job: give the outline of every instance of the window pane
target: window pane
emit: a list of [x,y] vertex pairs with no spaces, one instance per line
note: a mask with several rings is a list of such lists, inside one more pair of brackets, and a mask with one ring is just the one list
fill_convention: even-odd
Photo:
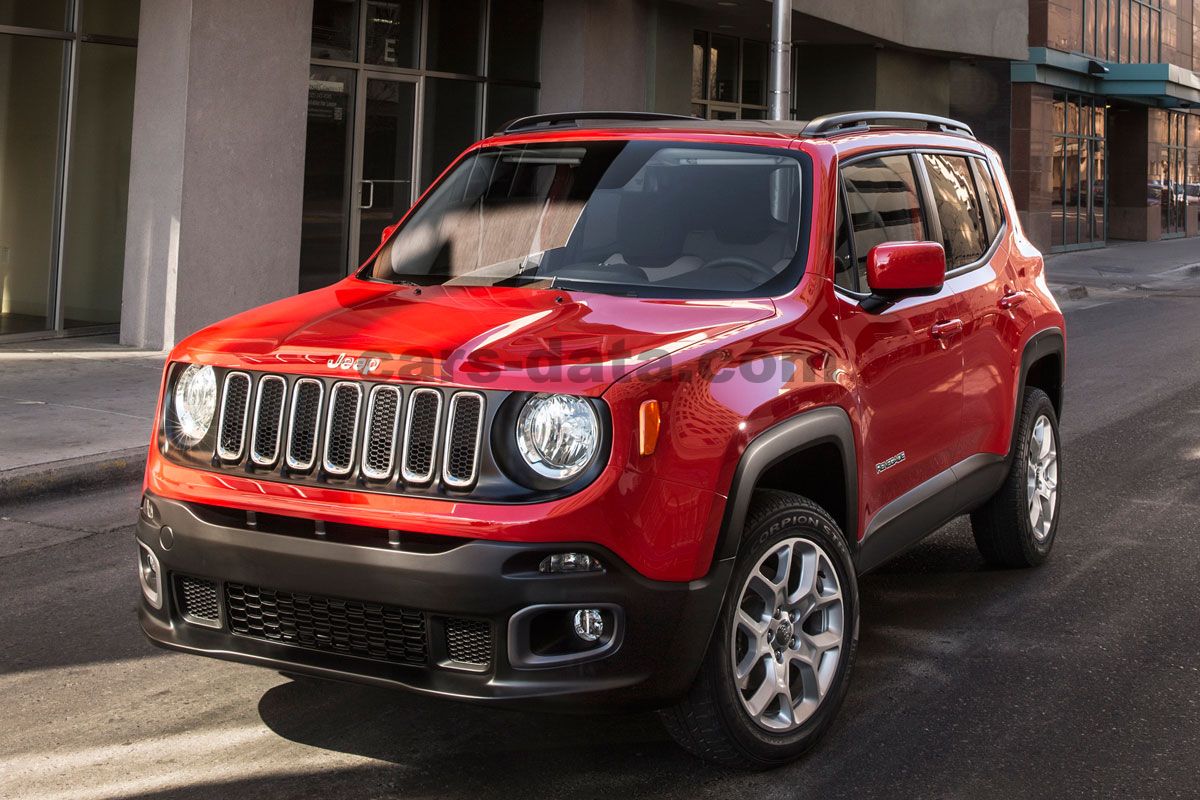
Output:
[[765,43],[745,40],[743,65],[744,73],[742,81],[742,103],[754,105],[767,105],[767,99],[769,45]]
[[706,80],[707,70],[706,66],[707,48],[707,34],[701,31],[694,31],[692,78],[692,98],[699,100],[707,99],[706,88]]
[[314,0],[313,11],[312,46],[312,57],[317,58],[353,61],[357,59],[358,13],[359,5],[358,0]]
[[62,297],[65,327],[119,323],[120,317],[136,57],[136,48],[83,42],[78,53],[80,59],[68,185]]
[[362,262],[378,247],[381,235],[387,226],[399,220],[408,209],[413,199],[412,172],[414,142],[416,83],[407,81],[369,79],[367,83],[363,133],[362,180],[362,195],[353,195],[360,203],[359,253],[356,260]]
[[710,79],[710,99],[720,101],[737,102],[739,75],[739,40],[734,37],[713,34],[711,38],[709,73]]
[[939,217],[948,268],[952,269],[979,261],[987,249],[987,236],[972,174],[966,157],[927,154],[922,156],[928,175]]
[[0,35],[0,63],[8,65],[7,80],[0,84],[0,149],[4,154],[4,169],[0,176],[0,284],[0,333],[40,330],[51,326],[48,299],[52,266],[61,91],[64,44],[59,41],[32,37]]
[[851,291],[857,291],[857,272],[852,258],[849,221],[846,215],[844,204],[839,196],[837,208],[835,263],[835,285]]
[[133,38],[137,37],[140,0],[81,0],[81,28],[83,33]]
[[1064,244],[1075,244],[1079,242],[1079,234],[1078,229],[1079,219],[1080,181],[1080,141],[1073,139],[1065,139],[1064,186],[1065,193],[1064,202],[1065,235]]
[[530,87],[518,87],[494,84],[489,84],[487,91],[487,114],[484,134],[499,130],[504,124],[518,118],[537,113],[538,90]]
[[456,0],[452,3],[442,0],[429,3],[428,51],[427,69],[437,71],[475,75],[480,74],[480,57],[482,0]]
[[542,0],[492,0],[490,15],[489,59],[488,76],[493,79],[516,80],[535,82],[539,79],[540,30],[542,15]]
[[998,192],[990,169],[986,162],[980,159],[973,159],[981,194],[982,205],[987,218],[989,236],[987,241],[992,242],[1005,222]]
[[0,25],[9,25],[58,30],[67,29],[67,0],[19,0],[0,4]]
[[394,0],[390,2],[369,2],[367,11],[365,59],[366,63],[405,68],[414,68],[418,65],[419,52],[420,4],[418,0]]
[[875,158],[855,163],[842,169],[853,233],[854,248],[859,276],[859,285],[867,286],[866,267],[868,254],[874,246],[889,241],[920,241],[926,239],[918,189],[911,162],[908,156],[899,155]]
[[299,284],[300,291],[306,291],[330,284],[346,274],[348,250],[347,186],[354,101],[354,70],[313,66],[310,71]]
[[455,157],[478,138],[480,94],[481,84],[472,81],[434,78],[428,78],[425,87],[423,129],[422,134],[421,187],[428,186]]

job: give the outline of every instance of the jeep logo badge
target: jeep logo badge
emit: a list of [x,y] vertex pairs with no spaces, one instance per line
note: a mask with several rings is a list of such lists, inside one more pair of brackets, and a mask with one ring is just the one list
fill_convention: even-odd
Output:
[[356,359],[349,356],[344,352],[326,362],[330,369],[353,370],[359,373],[365,377],[380,368],[381,362],[380,358],[362,356]]

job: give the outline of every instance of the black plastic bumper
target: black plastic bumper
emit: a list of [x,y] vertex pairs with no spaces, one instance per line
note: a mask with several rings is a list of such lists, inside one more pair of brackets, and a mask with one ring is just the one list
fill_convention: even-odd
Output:
[[[471,540],[439,553],[388,548],[386,542],[365,544],[328,540],[313,533],[258,531],[227,516],[214,520],[205,508],[154,497],[155,520],[140,517],[136,537],[157,556],[161,567],[163,596],[160,610],[142,598],[140,617],[143,630],[152,641],[164,647],[293,672],[517,707],[541,707],[582,711],[658,707],[680,700],[694,679],[710,639],[732,565],[719,562],[708,577],[688,583],[653,582],[642,577],[607,551],[588,544],[518,544]],[[231,632],[226,584],[268,587],[273,590],[419,610],[425,621],[429,647],[427,659],[416,665],[362,657]],[[510,622],[528,608],[542,605],[610,609],[617,631],[601,654],[584,653],[579,661],[532,666],[526,636]],[[463,617],[491,624],[491,663],[471,667],[452,664],[439,657],[444,630],[439,620]],[[215,581],[222,608],[215,628],[186,621],[174,589],[179,575]],[[589,551],[603,560],[604,572],[561,575],[541,575],[535,566],[547,554],[573,550]]]

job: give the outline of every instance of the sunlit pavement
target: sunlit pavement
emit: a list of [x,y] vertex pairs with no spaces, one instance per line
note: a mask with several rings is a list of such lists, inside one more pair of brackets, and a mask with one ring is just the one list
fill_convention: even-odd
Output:
[[668,740],[653,715],[566,717],[499,711],[349,685],[292,680],[270,671],[156,650],[137,630],[133,533],[137,486],[0,508],[0,798],[433,797],[805,797],[834,798],[1195,797],[1200,771],[1200,298],[1164,293],[1080,307],[1069,312],[1069,380],[1064,427],[1065,514],[1054,556],[1041,570],[1006,572],[984,568],[961,522],[863,582],[862,646],[852,689],[832,734],[806,761],[772,774],[727,773],[692,760]]

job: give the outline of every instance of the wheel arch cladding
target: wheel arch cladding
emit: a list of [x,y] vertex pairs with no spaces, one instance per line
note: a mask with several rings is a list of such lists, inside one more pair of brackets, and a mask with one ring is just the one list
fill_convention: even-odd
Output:
[[847,413],[841,407],[823,407],[802,413],[779,423],[760,434],[747,445],[740,459],[731,485],[720,538],[717,544],[714,561],[734,558],[738,552],[754,491],[760,488],[780,489],[801,494],[821,506],[839,523],[851,553],[857,549],[858,511],[858,473],[853,426]]

